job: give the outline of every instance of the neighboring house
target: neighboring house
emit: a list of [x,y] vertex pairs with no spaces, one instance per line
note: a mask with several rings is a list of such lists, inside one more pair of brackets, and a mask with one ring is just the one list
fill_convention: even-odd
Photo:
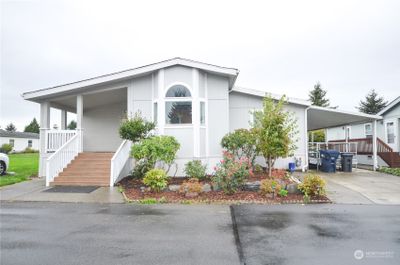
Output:
[[[129,157],[131,142],[120,140],[118,129],[122,118],[140,111],[144,117],[157,123],[156,133],[175,136],[181,146],[177,154],[177,175],[182,177],[185,162],[198,159],[207,164],[209,173],[222,157],[220,142],[223,136],[233,130],[248,127],[253,118],[252,111],[261,109],[265,92],[257,90],[235,87],[235,82],[239,73],[237,69],[218,66],[180,58],[175,58],[157,63],[59,86],[23,93],[24,99],[40,103],[41,115],[40,120],[41,132],[40,163],[39,176],[46,176],[48,186],[52,182],[61,185],[113,185],[133,167]],[[346,112],[312,106],[305,100],[289,98],[285,108],[293,112],[297,119],[298,126],[297,147],[292,157],[280,159],[276,162],[276,167],[287,168],[288,162],[296,161],[298,169],[307,170],[308,160],[307,131],[317,129],[341,125],[356,121],[363,122],[377,120],[380,116]],[[61,109],[61,131],[50,129],[50,107]],[[77,113],[77,129],[73,131],[65,131],[67,112]],[[271,95],[277,100],[279,96]]]
[[[400,96],[399,96],[377,114],[383,118],[378,121],[376,130],[378,139],[378,162],[379,166],[383,166],[400,167],[400,155],[399,157],[400,147]],[[372,144],[371,140],[373,133],[373,124],[369,122],[365,123],[354,123],[343,126],[326,129],[326,139],[331,142],[336,141],[348,141],[358,143],[358,162],[361,164],[373,165],[371,144]]]
[[28,147],[35,150],[39,150],[39,134],[35,133],[17,132],[11,132],[4,130],[0,129],[0,146],[4,144],[9,144],[13,147],[12,152],[19,152],[23,151]]

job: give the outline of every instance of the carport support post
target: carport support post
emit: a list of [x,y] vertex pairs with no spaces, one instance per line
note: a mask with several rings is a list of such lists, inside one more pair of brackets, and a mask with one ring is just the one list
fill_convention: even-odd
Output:
[[378,167],[377,152],[377,122],[378,121],[374,120],[373,125],[373,169],[375,172]]
[[77,95],[76,109],[77,119],[77,128],[76,128],[79,139],[78,153],[83,152],[83,131],[82,127],[83,109],[83,96],[81,95]]
[[61,130],[66,130],[67,128],[67,111],[65,110],[61,110]]

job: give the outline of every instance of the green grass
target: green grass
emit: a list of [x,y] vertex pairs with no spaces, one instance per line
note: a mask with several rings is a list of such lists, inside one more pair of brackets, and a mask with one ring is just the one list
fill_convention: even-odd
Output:
[[15,175],[8,175],[0,176],[0,186],[10,185],[16,183],[28,180],[32,176],[37,176],[38,173],[39,155],[38,153],[30,153],[26,154],[9,154],[10,164],[7,170],[9,172],[15,172]]

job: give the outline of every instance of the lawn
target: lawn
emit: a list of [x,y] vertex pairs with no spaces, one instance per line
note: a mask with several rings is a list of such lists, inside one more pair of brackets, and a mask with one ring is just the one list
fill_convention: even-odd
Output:
[[3,186],[12,184],[28,180],[33,176],[37,176],[38,173],[39,155],[38,153],[30,153],[26,154],[9,154],[10,164],[9,169],[6,171],[11,172],[15,172],[15,175],[8,175],[0,176],[0,187]]

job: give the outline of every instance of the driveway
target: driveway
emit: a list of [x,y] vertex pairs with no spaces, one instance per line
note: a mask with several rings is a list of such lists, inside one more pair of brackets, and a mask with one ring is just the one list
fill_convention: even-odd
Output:
[[273,205],[269,206],[259,205],[242,205],[233,207],[238,237],[240,243],[243,262],[248,265],[257,264],[294,264],[298,265],[321,264],[325,265],[370,264],[400,264],[400,206],[382,205],[347,205],[332,204],[328,205]]
[[227,264],[232,265],[239,264],[239,260],[233,232],[229,206],[217,205],[155,205],[149,206],[125,204],[64,203],[24,202],[2,203],[0,211],[1,225],[1,257],[0,264],[39,264],[43,265],[82,264],[116,264],[120,265],[125,264],[195,264],[220,265]]
[[358,169],[354,169],[352,173],[339,172],[332,174],[318,172],[327,182],[328,197],[337,203],[362,204],[385,204],[400,205],[400,177],[373,171]]

